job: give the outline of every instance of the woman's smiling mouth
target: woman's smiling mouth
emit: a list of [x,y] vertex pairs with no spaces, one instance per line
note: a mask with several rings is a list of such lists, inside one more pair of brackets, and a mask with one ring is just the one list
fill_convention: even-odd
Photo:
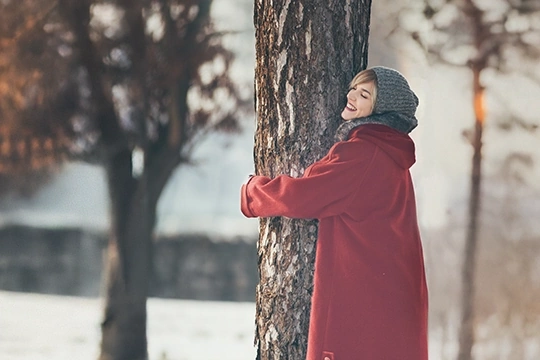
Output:
[[350,111],[355,111],[357,110],[354,106],[349,103],[348,102],[346,108]]

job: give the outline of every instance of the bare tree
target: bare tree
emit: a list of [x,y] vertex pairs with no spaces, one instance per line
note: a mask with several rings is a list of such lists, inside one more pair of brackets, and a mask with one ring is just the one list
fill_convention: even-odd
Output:
[[[323,156],[333,143],[334,133],[340,121],[339,115],[348,84],[356,72],[366,67],[371,0],[333,1],[320,0],[272,1],[255,1],[256,59],[256,96],[257,130],[255,138],[256,173],[271,176],[279,174],[301,175],[306,167]],[[258,347],[258,359],[304,359],[306,355],[307,339],[317,232],[317,222],[284,218],[261,219],[258,248],[260,280],[256,295],[256,343]]]
[[[486,89],[482,75],[488,68],[499,73],[520,72],[526,76],[531,76],[533,69],[529,62],[540,57],[540,48],[536,34],[540,31],[539,23],[532,20],[540,14],[540,2],[528,0],[502,0],[494,1],[464,0],[424,0],[420,1],[410,1],[393,13],[394,22],[398,26],[390,33],[397,34],[406,33],[425,53],[429,62],[468,68],[471,74],[472,102],[475,118],[473,130],[464,133],[473,147],[468,212],[468,221],[462,269],[461,326],[459,333],[459,360],[470,360],[475,339],[474,333],[475,313],[474,303],[476,286],[476,267],[479,231],[479,216],[481,208],[482,160],[483,133],[487,116],[485,103]],[[519,120],[516,124],[527,130],[534,130],[536,126]]]
[[[57,163],[67,157],[101,164],[106,171],[111,202],[111,225],[108,249],[106,299],[104,319],[102,325],[101,360],[147,359],[146,320],[146,302],[151,269],[152,241],[158,199],[170,176],[177,166],[188,162],[192,147],[209,131],[233,131],[237,129],[239,112],[246,105],[227,72],[233,55],[223,47],[210,19],[211,0],[107,1],[78,0],[8,1],[0,4],[0,115],[5,126],[1,146],[5,170],[13,165],[32,170],[31,163],[43,154],[48,139],[52,139],[51,152],[59,150],[64,156],[51,156]],[[25,138],[36,139],[36,147],[28,146]]]

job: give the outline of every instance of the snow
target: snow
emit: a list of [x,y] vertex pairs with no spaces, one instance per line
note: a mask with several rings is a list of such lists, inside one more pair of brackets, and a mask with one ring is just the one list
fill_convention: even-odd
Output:
[[[102,315],[102,299],[35,294],[0,291],[0,360],[96,360],[99,354],[100,332],[99,326]],[[253,345],[255,323],[255,303],[208,302],[149,298],[148,303],[148,342],[149,360],[255,360],[257,351]],[[457,354],[457,317],[448,324],[447,333],[440,333],[440,329],[432,330],[429,337],[429,357],[435,360],[454,359]],[[475,345],[475,355],[478,360],[497,359],[509,359],[510,353],[517,349],[508,341],[512,340],[503,335],[496,338],[486,338]],[[539,360],[540,346],[535,335],[531,333],[531,337],[521,343],[522,360]],[[485,332],[487,324],[480,326],[479,333]]]
[[[0,360],[72,360],[95,360],[98,356],[100,337],[99,325],[102,315],[102,300],[97,298],[85,298],[49,295],[28,294],[0,291]],[[150,360],[255,360],[256,351],[253,345],[255,304],[253,303],[204,302],[180,300],[156,299],[152,298],[148,300],[148,343]]]

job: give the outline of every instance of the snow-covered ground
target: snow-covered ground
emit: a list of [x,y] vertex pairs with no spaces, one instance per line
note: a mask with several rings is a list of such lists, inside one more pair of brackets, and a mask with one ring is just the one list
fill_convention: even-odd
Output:
[[[99,323],[102,315],[102,299],[18,293],[0,291],[0,360],[97,360],[100,337]],[[148,335],[150,360],[255,360],[256,350],[253,345],[255,307],[253,303],[207,302],[150,298],[148,302]],[[519,344],[511,344],[508,336],[486,339],[475,346],[475,360],[540,360],[540,344],[537,337],[531,334],[531,338]],[[448,335],[432,330],[429,341],[429,359],[434,360],[446,360],[455,359],[457,352],[456,323],[451,322]],[[487,328],[485,324],[479,330],[480,336]]]
[[[0,360],[97,360],[100,337],[99,323],[102,315],[102,303],[101,299],[15,293],[0,291]],[[204,302],[179,300],[149,299],[148,304],[148,335],[150,360],[254,360],[256,355],[253,344],[255,303]]]
[[[34,294],[0,291],[0,360],[97,360],[100,337],[99,323],[102,316],[102,300],[97,298],[89,298]],[[256,351],[253,345],[254,331],[255,303],[209,302],[159,299],[151,298],[148,302],[148,335],[150,360],[255,360]],[[447,352],[453,354],[456,348],[442,349],[437,335],[430,339],[430,359],[442,360],[441,354]]]

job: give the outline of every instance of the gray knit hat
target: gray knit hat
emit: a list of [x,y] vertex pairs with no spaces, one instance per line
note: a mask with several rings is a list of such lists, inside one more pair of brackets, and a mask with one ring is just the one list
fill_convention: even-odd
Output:
[[417,97],[410,87],[404,76],[398,70],[380,66],[370,68],[375,72],[377,79],[377,95],[375,104],[373,110],[373,114],[379,114],[393,112],[401,114],[410,119],[412,128],[409,131],[417,125],[417,120],[415,114],[419,101]]

